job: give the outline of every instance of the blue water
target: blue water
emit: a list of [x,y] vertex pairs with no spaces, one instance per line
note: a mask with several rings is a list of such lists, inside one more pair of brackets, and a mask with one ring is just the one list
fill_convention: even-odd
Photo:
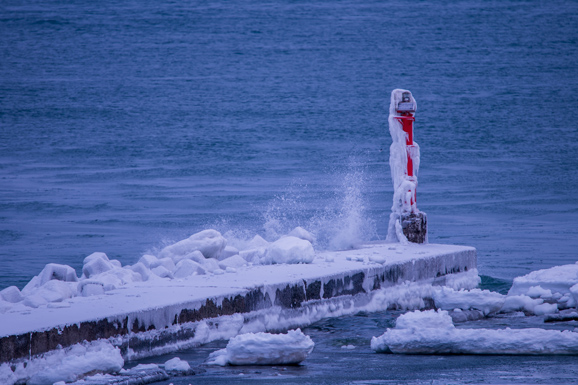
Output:
[[428,213],[430,242],[472,245],[478,249],[480,274],[507,281],[533,270],[577,261],[578,252],[578,3],[569,1],[330,1],[150,1],[126,2],[73,0],[68,2],[3,0],[0,5],[0,288],[23,285],[49,262],[68,264],[80,271],[84,256],[99,250],[125,264],[134,263],[143,253],[210,227],[229,234],[273,237],[299,224],[321,235],[318,249],[338,246],[341,229],[349,227],[359,242],[385,238],[392,193],[388,162],[390,139],[386,122],[391,89],[409,88],[418,102],[414,139],[422,146],[417,207]]

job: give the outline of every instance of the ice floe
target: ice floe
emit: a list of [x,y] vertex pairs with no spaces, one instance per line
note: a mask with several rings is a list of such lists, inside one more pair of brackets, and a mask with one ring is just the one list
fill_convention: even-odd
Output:
[[381,336],[372,338],[371,347],[374,351],[384,353],[413,354],[465,354],[554,355],[578,355],[578,333],[568,331],[548,330],[536,328],[520,329],[460,329],[455,327],[447,310],[430,311],[413,311],[400,316],[397,320],[395,328],[389,329]]
[[293,365],[304,361],[314,348],[314,343],[309,336],[303,334],[300,329],[289,331],[285,334],[255,333],[246,333],[230,339],[225,349],[221,349],[210,354],[207,364],[218,365]]

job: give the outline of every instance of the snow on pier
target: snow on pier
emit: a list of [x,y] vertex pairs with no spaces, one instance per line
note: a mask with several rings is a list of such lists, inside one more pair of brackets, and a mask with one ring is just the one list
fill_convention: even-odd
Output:
[[[158,278],[163,272],[156,271],[156,278],[100,287],[97,280],[84,277],[98,271],[87,269],[79,282],[72,282],[80,294],[59,301],[24,307],[24,300],[0,313],[0,362],[8,362],[31,357],[86,341],[107,339],[120,348],[124,358],[135,358],[158,354],[219,339],[226,339],[242,333],[287,329],[306,325],[325,317],[354,313],[363,310],[384,310],[403,300],[424,301],[418,294],[403,294],[413,283],[444,284],[451,281],[452,288],[471,288],[477,285],[476,251],[473,247],[432,244],[375,243],[353,250],[330,252],[317,252],[306,261],[268,261],[273,264],[248,264],[189,275],[182,278],[168,277]],[[2,290],[5,305],[13,297],[21,295],[16,289]],[[94,257],[85,259],[85,268],[96,263]],[[39,287],[42,273],[32,286]],[[290,250],[281,257],[286,258],[294,252]],[[381,292],[379,300],[374,294]]]

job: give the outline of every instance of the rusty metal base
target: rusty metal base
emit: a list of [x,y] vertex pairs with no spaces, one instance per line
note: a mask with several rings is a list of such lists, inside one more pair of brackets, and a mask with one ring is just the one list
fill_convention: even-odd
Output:
[[409,242],[422,244],[426,242],[427,236],[427,215],[421,211],[420,213],[412,213],[401,216],[401,224],[403,233],[407,238]]

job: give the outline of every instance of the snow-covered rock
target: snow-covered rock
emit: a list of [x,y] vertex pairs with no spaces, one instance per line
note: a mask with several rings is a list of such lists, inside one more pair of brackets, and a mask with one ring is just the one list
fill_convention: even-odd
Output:
[[291,236],[280,238],[280,239],[272,243],[267,247],[267,251],[264,257],[260,262],[264,264],[278,264],[285,263],[289,264],[302,263],[310,263],[313,261],[315,254],[312,244],[306,240]]
[[314,348],[314,344],[310,337],[302,333],[300,329],[291,330],[286,334],[254,333],[249,333],[240,335],[233,338],[229,341],[226,348],[211,353],[208,360],[208,364],[219,365],[286,365],[297,364],[305,360]]
[[404,314],[397,319],[396,327],[388,330],[381,336],[372,338],[371,347],[374,351],[385,353],[420,354],[504,354],[525,355],[529,354],[542,355],[565,354],[578,354],[578,333],[568,331],[548,330],[535,328],[525,329],[456,329],[451,318],[446,311],[441,310],[437,311],[428,311],[416,311]]
[[174,244],[166,247],[159,253],[159,258],[170,257],[177,262],[188,254],[196,250],[200,251],[206,258],[219,258],[226,245],[226,240],[217,230],[204,230]]

